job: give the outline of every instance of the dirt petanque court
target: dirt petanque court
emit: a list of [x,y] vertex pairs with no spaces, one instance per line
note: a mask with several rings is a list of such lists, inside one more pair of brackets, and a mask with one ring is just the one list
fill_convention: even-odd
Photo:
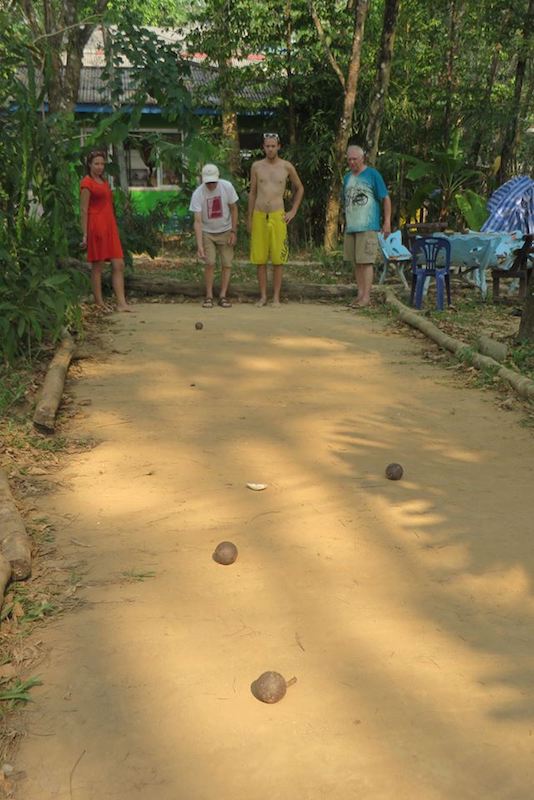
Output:
[[[81,409],[68,425],[68,434],[95,439],[95,448],[69,456],[55,476],[56,490],[37,499],[39,512],[52,521],[64,561],[83,574],[82,605],[38,630],[48,657],[36,670],[43,684],[34,689],[15,766],[27,776],[17,786],[17,800],[533,800],[534,793],[534,608],[533,437],[516,412],[497,409],[491,394],[454,385],[446,372],[421,361],[418,342],[389,333],[381,320],[327,305],[290,304],[278,309],[244,305],[206,311],[195,305],[139,304],[133,314],[114,317],[109,347],[70,378],[68,389]],[[280,702],[269,706],[252,697],[250,685],[266,669],[297,679]],[[214,563],[211,553],[222,539],[235,542],[240,555],[230,567]],[[401,481],[388,481],[383,472],[389,462],[401,462],[405,471]],[[268,484],[262,492],[246,488],[249,482]]]

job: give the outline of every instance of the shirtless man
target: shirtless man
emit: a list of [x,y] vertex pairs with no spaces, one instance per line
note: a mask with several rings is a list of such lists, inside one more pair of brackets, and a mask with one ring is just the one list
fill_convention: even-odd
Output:
[[[248,205],[248,218],[247,225],[251,238],[250,261],[256,265],[260,292],[260,298],[257,305],[261,307],[267,304],[267,263],[270,259],[273,266],[273,305],[279,306],[283,266],[288,259],[287,225],[295,216],[303,198],[304,188],[295,168],[290,162],[279,158],[280,142],[279,134],[266,132],[263,136],[263,147],[265,158],[254,163],[251,170],[251,181]],[[284,208],[284,195],[288,179],[293,191],[293,202],[291,208],[287,213]]]

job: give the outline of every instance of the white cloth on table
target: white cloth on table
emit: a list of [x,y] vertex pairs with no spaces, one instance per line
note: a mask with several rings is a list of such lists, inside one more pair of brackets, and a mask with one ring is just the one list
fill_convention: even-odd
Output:
[[466,234],[445,234],[439,233],[434,235],[447,239],[451,245],[451,264],[473,270],[475,283],[480,290],[483,297],[487,295],[486,268],[508,269],[513,265],[514,252],[523,245],[523,235],[519,230],[513,233],[497,232],[485,232],[471,231]]

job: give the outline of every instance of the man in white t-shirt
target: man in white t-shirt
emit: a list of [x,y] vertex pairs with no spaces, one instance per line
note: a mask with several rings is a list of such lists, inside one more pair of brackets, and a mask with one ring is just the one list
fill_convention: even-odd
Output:
[[219,178],[219,169],[213,164],[206,164],[202,171],[202,183],[193,193],[189,209],[194,213],[194,229],[196,238],[198,258],[205,263],[205,278],[206,296],[202,306],[210,309],[213,305],[213,287],[215,266],[218,252],[220,256],[222,274],[218,305],[228,309],[231,305],[226,296],[229,284],[234,250],[237,235],[238,213],[238,196],[231,182]]

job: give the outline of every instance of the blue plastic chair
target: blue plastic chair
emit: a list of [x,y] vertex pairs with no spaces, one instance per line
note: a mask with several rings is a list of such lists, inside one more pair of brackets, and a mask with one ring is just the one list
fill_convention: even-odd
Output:
[[445,238],[428,236],[430,237],[417,237],[412,243],[412,278],[410,303],[414,307],[420,309],[422,305],[426,280],[433,276],[436,282],[436,306],[439,311],[444,310],[444,296],[446,288],[448,305],[451,305],[450,278],[450,271],[451,249],[450,244]]

